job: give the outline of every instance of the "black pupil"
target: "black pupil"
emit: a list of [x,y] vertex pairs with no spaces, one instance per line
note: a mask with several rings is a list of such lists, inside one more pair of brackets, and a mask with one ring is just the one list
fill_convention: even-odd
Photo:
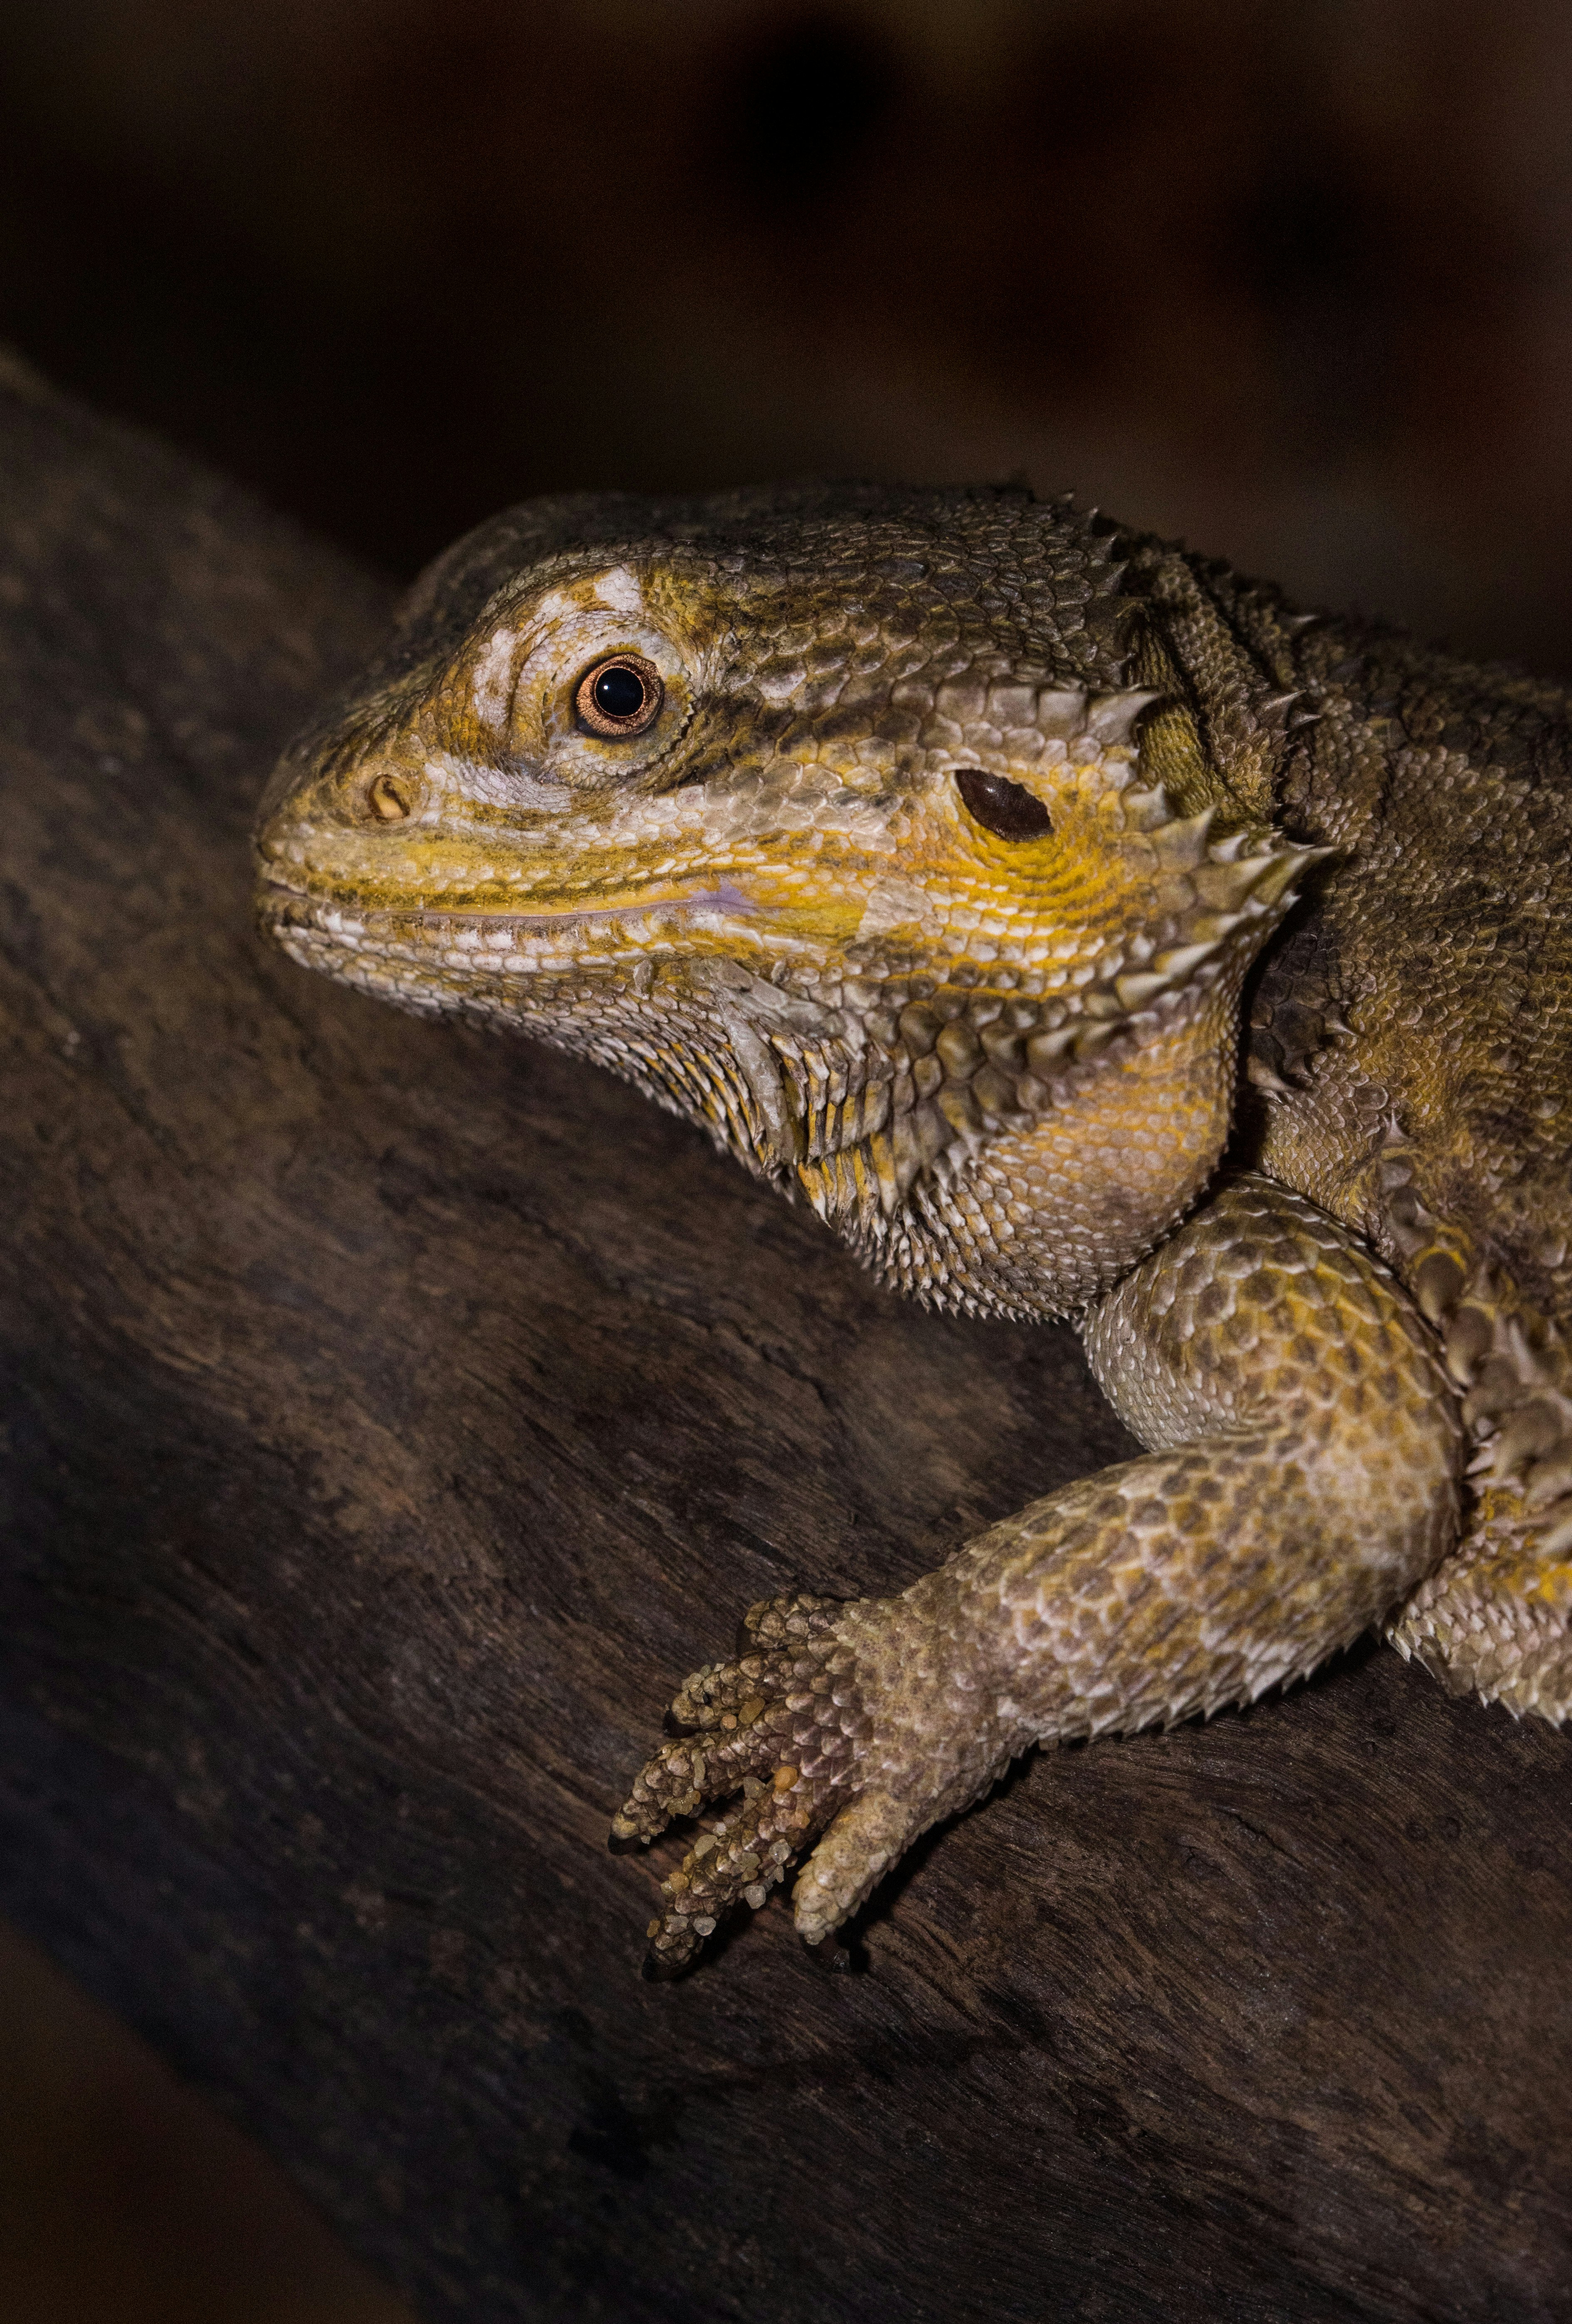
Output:
[[646,685],[639,674],[626,666],[612,666],[601,672],[594,681],[592,692],[594,705],[608,718],[625,720],[636,716],[646,705]]

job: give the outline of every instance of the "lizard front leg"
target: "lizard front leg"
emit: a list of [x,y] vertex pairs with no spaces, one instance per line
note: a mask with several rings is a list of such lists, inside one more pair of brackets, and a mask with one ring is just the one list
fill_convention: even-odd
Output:
[[680,1969],[740,1896],[757,1905],[802,1849],[817,1843],[795,1886],[795,1922],[810,1942],[832,1932],[923,1830],[981,1796],[1016,1755],[1035,1743],[1135,1729],[1246,1701],[1304,1673],[1391,1609],[1446,1553],[1457,1535],[1461,1435],[1457,1404],[1422,1322],[1391,1274],[1336,1222],[1269,1180],[1236,1178],[1093,1311],[1085,1333],[1099,1381],[1151,1452],[1057,1491],[979,1536],[897,1598],[841,1603],[804,1598],[766,1603],[749,1617],[752,1652],[698,1672],[676,1698],[674,1718],[685,1729],[647,1763],[613,1827],[614,1839],[648,1840],[672,1817],[741,1791],[742,1803],[703,1836],[669,1882],[648,1937],[656,1969]]

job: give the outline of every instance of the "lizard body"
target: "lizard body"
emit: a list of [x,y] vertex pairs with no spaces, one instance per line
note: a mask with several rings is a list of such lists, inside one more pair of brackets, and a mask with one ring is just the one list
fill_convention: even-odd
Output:
[[649,1938],[657,1969],[681,1968],[740,1895],[756,1904],[805,1850],[795,1914],[810,1939],[832,1931],[920,1831],[975,1798],[1030,1744],[1184,1718],[1292,1679],[1374,1621],[1450,1685],[1558,1721],[1572,1710],[1571,835],[1567,697],[1555,687],[1447,660],[1374,625],[1302,613],[1221,567],[1016,489],[943,492],[823,486],[656,503],[609,495],[527,503],[462,541],[418,584],[385,655],[284,757],[259,822],[262,920],[296,958],[417,1010],[462,1012],[529,1031],[617,1070],[814,1209],[894,1286],[968,1312],[1079,1319],[1095,1373],[1147,1454],[1034,1503],[889,1600],[777,1600],[752,1609],[740,1658],[696,1673],[613,1829],[626,1840],[741,1794],[672,1877]]

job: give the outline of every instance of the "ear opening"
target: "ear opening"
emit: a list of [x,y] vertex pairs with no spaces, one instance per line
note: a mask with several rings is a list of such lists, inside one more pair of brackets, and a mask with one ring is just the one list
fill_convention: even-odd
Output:
[[956,769],[954,778],[962,802],[975,821],[996,836],[1007,841],[1025,841],[1050,835],[1053,825],[1046,806],[1034,792],[1012,779],[973,768]]

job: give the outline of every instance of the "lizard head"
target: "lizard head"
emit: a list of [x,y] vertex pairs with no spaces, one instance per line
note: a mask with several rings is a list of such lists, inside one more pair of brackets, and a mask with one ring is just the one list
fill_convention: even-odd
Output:
[[603,1064],[700,1121],[757,1172],[797,1189],[888,1277],[921,1296],[997,1313],[1063,1314],[1125,1271],[1181,1213],[1213,1169],[1229,1126],[1240,984],[1307,858],[1269,832],[1181,811],[1143,770],[1140,724],[1153,696],[1125,686],[1131,607],[1107,534],[1030,494],[823,487],[679,503],[602,498],[526,504],[463,541],[417,586],[389,651],[351,696],[290,749],[270,785],[258,831],[262,921],[294,958],[409,1008],[500,1019]]

